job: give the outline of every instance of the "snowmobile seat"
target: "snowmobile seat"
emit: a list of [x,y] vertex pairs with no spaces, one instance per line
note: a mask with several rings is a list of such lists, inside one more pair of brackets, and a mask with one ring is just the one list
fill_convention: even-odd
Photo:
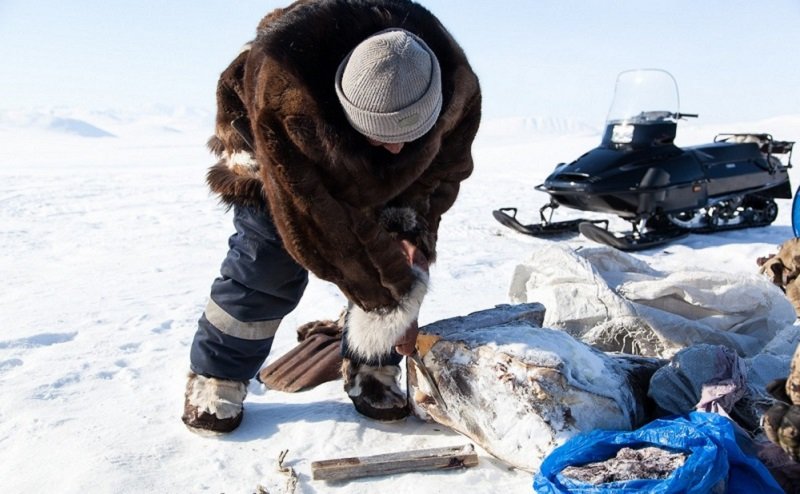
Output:
[[724,141],[715,141],[714,143],[695,146],[685,149],[691,149],[697,151],[702,162],[703,161],[721,162],[724,161],[740,161],[747,159],[759,160],[761,157],[761,152],[757,143],[752,146],[743,146],[739,143]]

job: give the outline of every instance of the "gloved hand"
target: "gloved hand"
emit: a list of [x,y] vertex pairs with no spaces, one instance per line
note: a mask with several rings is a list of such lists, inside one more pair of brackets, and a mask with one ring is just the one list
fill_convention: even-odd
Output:
[[[404,335],[396,343],[395,350],[402,355],[406,356],[411,355],[414,351],[416,343],[416,339],[419,332],[418,322],[414,321],[406,331]],[[401,244],[406,256],[408,262],[410,266],[414,266],[428,273],[429,265],[427,257],[413,244],[406,240],[402,240]]]
[[770,440],[780,446],[795,461],[800,461],[800,345],[795,352],[788,378],[771,382],[767,387],[767,391],[780,401],[774,405],[765,413],[762,424],[765,433]]

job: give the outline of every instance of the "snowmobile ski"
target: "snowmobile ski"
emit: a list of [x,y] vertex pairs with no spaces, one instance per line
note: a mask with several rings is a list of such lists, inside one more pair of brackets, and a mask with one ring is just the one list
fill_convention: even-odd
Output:
[[630,232],[620,235],[616,235],[608,230],[587,222],[579,224],[580,233],[590,240],[613,247],[622,251],[633,251],[642,250],[655,247],[687,236],[689,231],[677,229],[663,230],[659,232],[650,232],[646,233]]
[[[522,224],[516,218],[517,208],[501,208],[492,212],[496,220],[503,225],[521,233],[537,237],[544,237],[569,234],[576,235],[579,233],[579,225],[582,223],[599,223],[608,225],[608,220],[595,220],[579,219],[553,222],[546,220],[542,216],[542,221],[537,224]],[[511,215],[506,213],[511,211]]]

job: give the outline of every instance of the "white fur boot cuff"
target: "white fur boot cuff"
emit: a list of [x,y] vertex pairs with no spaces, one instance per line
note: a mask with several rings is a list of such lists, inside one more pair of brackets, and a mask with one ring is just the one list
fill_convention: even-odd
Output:
[[345,327],[347,332],[347,345],[354,354],[365,359],[373,360],[389,354],[395,345],[413,323],[417,320],[422,302],[428,290],[429,276],[425,271],[414,266],[412,268],[417,278],[409,291],[400,301],[396,308],[385,310],[365,311],[354,304],[350,309],[346,317]]

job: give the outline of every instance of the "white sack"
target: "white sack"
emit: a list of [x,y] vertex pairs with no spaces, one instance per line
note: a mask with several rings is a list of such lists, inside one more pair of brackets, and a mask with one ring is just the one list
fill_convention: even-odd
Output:
[[777,287],[758,274],[726,273],[695,270],[667,273],[658,271],[630,255],[609,247],[586,248],[576,251],[560,246],[552,246],[538,250],[525,262],[516,268],[510,287],[510,297],[513,303],[541,302],[546,308],[544,326],[561,329],[604,351],[617,351],[654,357],[670,358],[681,349],[699,343],[728,345],[743,357],[752,357],[760,353],[779,331],[794,323],[796,316],[791,304]]

